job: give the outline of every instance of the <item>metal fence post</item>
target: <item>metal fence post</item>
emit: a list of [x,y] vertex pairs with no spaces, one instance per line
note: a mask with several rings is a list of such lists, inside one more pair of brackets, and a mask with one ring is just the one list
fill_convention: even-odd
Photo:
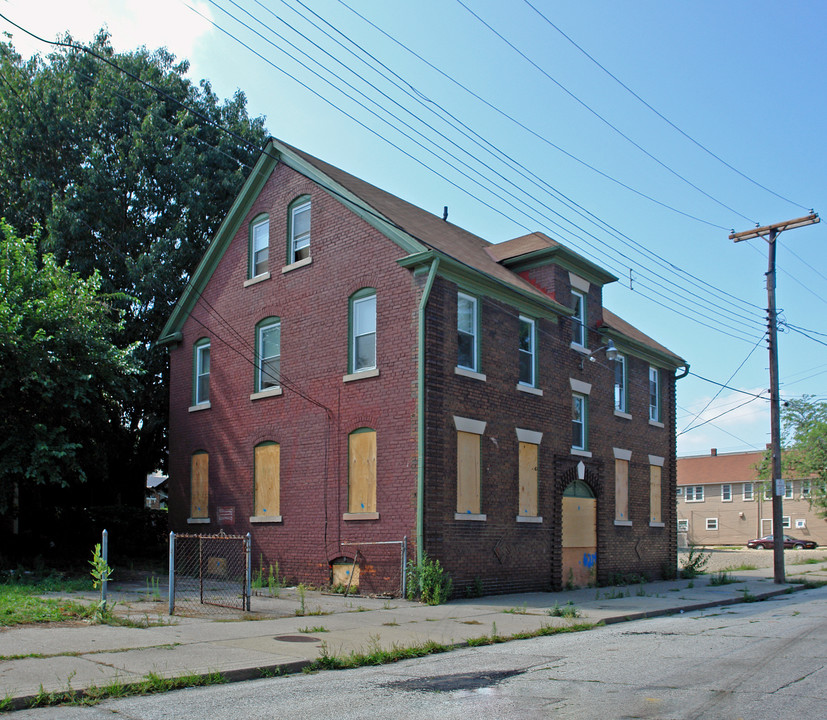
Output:
[[251,552],[251,534],[249,531],[246,536],[246,564],[245,581],[246,609],[249,613],[251,609],[251,591],[252,575]]
[[169,615],[173,615],[175,604],[175,533],[171,531],[169,535],[169,560],[168,583],[168,605]]
[[105,614],[106,610],[108,587],[108,532],[105,528],[102,532],[101,555],[105,569],[101,578],[101,612]]
[[401,580],[402,598],[406,599],[406,579],[407,551],[407,536],[403,536],[401,551]]

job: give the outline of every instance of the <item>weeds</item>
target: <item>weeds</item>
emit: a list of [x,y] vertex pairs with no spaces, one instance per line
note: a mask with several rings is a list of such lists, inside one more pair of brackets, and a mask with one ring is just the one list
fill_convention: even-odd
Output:
[[738,580],[729,574],[726,570],[715,572],[709,579],[709,586],[719,586],[738,582]]
[[523,602],[521,605],[507,609],[505,609],[501,612],[511,614],[527,615],[527,603]]
[[300,616],[304,616],[306,612],[306,586],[301,582],[297,587],[297,591],[299,599],[299,607],[296,611],[296,615]]
[[146,579],[146,593],[148,598],[152,601],[157,602],[161,600],[160,589],[160,580],[153,575]]
[[690,549],[688,556],[682,561],[681,576],[684,578],[693,578],[703,573],[711,557],[711,553],[707,553],[693,545]]
[[465,587],[465,595],[468,599],[482,597],[484,593],[483,583],[479,577],[475,577],[473,583]]
[[443,604],[450,599],[453,589],[453,581],[440,564],[439,560],[432,560],[423,554],[422,564],[417,564],[412,561],[408,562],[406,571],[407,595],[409,600],[418,599],[422,602],[431,605]]
[[307,627],[298,629],[298,632],[306,634],[321,633],[328,632],[328,630],[325,626],[319,625],[320,626]]
[[749,589],[746,587],[740,589],[740,591],[743,595],[742,601],[746,603],[753,602],[757,601],[757,597],[750,593]]
[[568,618],[571,619],[581,617],[581,612],[576,607],[572,601],[568,601],[565,605],[561,606],[556,601],[554,606],[547,611],[548,616]]
[[113,570],[108,564],[107,560],[103,557],[101,543],[97,543],[94,548],[92,559],[88,562],[92,567],[90,573],[92,577],[93,589],[100,589],[100,599],[96,606],[93,607],[92,618],[92,622],[100,622],[109,616],[110,611],[107,607],[107,602],[104,593],[104,586],[112,575]]

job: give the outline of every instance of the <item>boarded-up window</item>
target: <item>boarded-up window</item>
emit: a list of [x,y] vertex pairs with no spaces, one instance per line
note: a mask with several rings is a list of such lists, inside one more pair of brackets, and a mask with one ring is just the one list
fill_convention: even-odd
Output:
[[662,522],[661,495],[662,488],[661,484],[662,472],[662,468],[657,465],[650,465],[650,521],[657,523]]
[[479,514],[481,506],[480,495],[481,474],[480,469],[480,435],[462,431],[458,431],[457,436],[457,513],[464,514]]
[[193,453],[191,464],[191,503],[190,518],[208,518],[208,463],[209,455],[205,452]]
[[628,479],[629,461],[622,459],[615,459],[615,521],[629,521],[628,504]]
[[275,443],[265,443],[255,447],[254,454],[255,469],[254,480],[254,515],[258,517],[275,517],[280,515],[280,446]]
[[371,429],[359,429],[349,435],[349,479],[348,512],[355,513],[376,512],[376,469],[377,465],[376,432]]
[[538,516],[538,445],[526,442],[519,442],[519,516]]

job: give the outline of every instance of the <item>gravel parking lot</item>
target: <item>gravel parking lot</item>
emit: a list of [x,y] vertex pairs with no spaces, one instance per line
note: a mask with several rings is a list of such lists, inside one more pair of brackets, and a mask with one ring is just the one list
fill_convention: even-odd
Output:
[[[721,549],[723,548],[705,549],[703,551],[710,554],[710,560],[704,571],[709,573],[747,566],[757,568],[773,568],[773,550],[753,550],[742,547]],[[827,560],[827,548],[818,548],[814,550],[785,550],[785,568],[788,575],[796,565],[804,565],[807,561],[820,560]],[[689,553],[689,550],[678,550],[678,567],[681,568]]]

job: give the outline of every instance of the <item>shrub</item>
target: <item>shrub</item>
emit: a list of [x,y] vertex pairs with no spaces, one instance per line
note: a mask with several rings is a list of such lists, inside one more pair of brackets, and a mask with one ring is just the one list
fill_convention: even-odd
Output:
[[682,562],[681,576],[684,578],[693,578],[700,574],[702,574],[711,557],[710,553],[706,553],[699,549],[695,546],[691,546],[689,554]]
[[407,595],[408,599],[417,599],[429,605],[436,605],[444,603],[451,597],[453,589],[453,582],[451,578],[444,570],[440,564],[439,560],[433,560],[423,554],[422,563],[418,565],[412,561],[408,562],[406,573]]

